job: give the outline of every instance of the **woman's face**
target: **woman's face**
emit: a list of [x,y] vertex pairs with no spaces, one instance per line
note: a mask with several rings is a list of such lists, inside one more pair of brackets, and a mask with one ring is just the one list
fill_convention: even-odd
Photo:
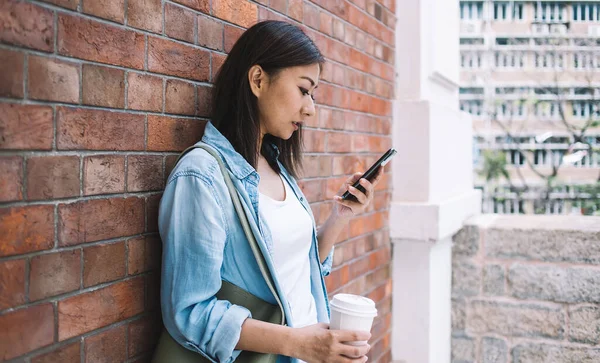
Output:
[[292,136],[293,132],[298,130],[300,126],[306,119],[315,115],[315,108],[313,93],[318,84],[318,80],[320,73],[320,68],[318,64],[304,66],[290,67],[282,70],[274,77],[270,77],[258,66],[253,67],[249,73],[252,91],[257,97],[261,130],[261,135],[269,134],[276,137],[287,140]]

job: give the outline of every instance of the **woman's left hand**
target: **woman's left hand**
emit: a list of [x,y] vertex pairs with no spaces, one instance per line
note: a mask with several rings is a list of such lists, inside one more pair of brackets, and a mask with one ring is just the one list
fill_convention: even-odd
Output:
[[[361,213],[365,211],[372,201],[375,193],[374,188],[381,181],[383,174],[383,167],[380,167],[374,179],[370,182],[364,178],[360,180],[360,184],[365,190],[365,194],[356,188],[351,187],[361,177],[363,173],[359,172],[348,178],[340,189],[338,193],[334,198],[336,202],[333,209],[332,214],[337,217],[348,218]],[[357,201],[349,200],[344,200],[340,197],[347,191],[356,197]]]

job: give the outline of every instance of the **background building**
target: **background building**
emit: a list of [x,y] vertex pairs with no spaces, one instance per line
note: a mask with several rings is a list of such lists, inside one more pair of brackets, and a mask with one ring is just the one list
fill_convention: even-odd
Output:
[[597,197],[600,173],[600,47],[600,2],[586,1],[460,1],[460,58],[461,70],[460,107],[473,115],[476,186],[483,189],[483,213],[500,213],[592,214],[600,209]]

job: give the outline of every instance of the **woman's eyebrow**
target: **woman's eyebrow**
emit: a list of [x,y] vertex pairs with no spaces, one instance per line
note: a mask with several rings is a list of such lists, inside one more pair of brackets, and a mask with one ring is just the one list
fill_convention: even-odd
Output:
[[318,88],[318,84],[316,87],[315,84],[315,83],[310,77],[304,76],[299,77],[302,79],[304,79],[308,80],[311,84],[311,86],[315,86],[314,89]]

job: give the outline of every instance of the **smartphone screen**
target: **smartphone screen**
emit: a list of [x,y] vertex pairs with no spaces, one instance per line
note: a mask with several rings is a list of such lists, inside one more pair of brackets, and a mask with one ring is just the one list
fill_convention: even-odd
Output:
[[[352,185],[359,190],[364,193],[365,189],[359,183],[360,179],[364,178],[371,181],[376,174],[380,167],[385,166],[397,152],[394,148],[391,148],[361,176],[361,178]],[[357,201],[356,197],[347,191],[342,195],[342,200],[348,200]]]

